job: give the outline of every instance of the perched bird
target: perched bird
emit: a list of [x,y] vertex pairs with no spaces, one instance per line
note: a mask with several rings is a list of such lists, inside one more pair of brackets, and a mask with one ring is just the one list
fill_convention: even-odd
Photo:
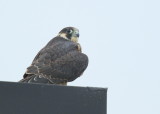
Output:
[[81,47],[79,43],[78,42],[79,34],[79,30],[73,27],[67,27],[63,29],[62,29],[56,37],[50,40],[48,44],[38,52],[32,63],[27,69],[24,75],[22,80],[20,80],[20,82],[33,83],[45,83],[52,84],[67,85],[67,82],[73,81],[74,80],[80,76],[81,76],[85,69],[87,68],[88,64],[88,56],[81,52]]

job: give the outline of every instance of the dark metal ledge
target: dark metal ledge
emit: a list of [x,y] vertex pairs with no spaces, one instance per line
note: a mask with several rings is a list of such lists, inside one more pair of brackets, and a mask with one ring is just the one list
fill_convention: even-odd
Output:
[[61,86],[54,85],[36,84],[19,83],[11,82],[0,82],[0,114],[106,114],[107,90],[106,88],[102,88],[84,87]]

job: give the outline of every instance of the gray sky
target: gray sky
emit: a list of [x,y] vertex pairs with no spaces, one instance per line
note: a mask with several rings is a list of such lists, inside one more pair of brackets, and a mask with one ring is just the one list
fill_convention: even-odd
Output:
[[7,81],[17,81],[21,79],[26,69],[31,63],[38,51],[63,28],[69,26],[74,26],[80,30],[80,39],[79,41],[82,46],[83,52],[89,56],[89,65],[82,77],[71,83],[68,85],[80,86],[109,87],[108,94],[108,114],[160,114],[160,52],[159,54],[160,46],[160,0],[24,0],[0,0],[0,57],[0,67],[1,71],[0,80]]

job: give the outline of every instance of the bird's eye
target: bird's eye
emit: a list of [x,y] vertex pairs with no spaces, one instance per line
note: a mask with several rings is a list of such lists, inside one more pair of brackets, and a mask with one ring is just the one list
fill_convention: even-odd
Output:
[[66,33],[71,34],[73,31],[71,29],[66,31],[68,32]]

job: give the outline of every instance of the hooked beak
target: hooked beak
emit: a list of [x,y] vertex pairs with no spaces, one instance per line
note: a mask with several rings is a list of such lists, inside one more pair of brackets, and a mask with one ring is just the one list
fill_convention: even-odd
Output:
[[79,33],[78,34],[77,32],[76,37],[79,37]]

